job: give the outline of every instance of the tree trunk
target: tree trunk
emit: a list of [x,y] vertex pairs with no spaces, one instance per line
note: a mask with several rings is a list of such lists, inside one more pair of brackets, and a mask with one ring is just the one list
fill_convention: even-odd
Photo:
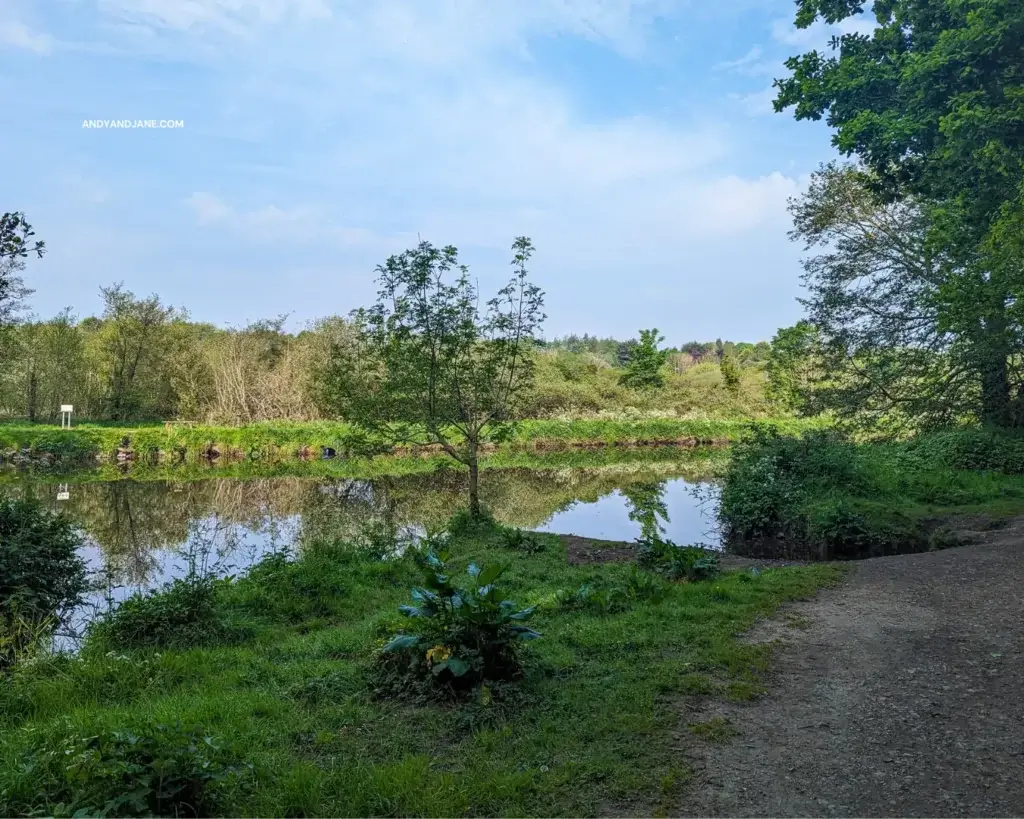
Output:
[[37,420],[38,408],[38,378],[36,369],[33,362],[30,366],[28,389],[28,400],[27,413],[29,422],[34,422]]
[[479,499],[479,469],[475,444],[472,448],[472,453],[468,459],[469,477],[469,509],[471,517],[476,518],[480,517],[481,513],[481,507]]
[[993,310],[984,323],[984,335],[978,361],[981,380],[981,419],[983,423],[1000,427],[1009,427],[1012,423],[1011,394],[1008,364],[1010,353],[1010,346],[1007,339],[1006,329],[1005,299],[999,299]]

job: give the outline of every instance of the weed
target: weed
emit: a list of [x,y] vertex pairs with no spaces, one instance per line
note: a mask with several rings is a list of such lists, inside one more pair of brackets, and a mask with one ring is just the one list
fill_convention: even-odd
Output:
[[[56,816],[124,816],[197,817],[215,815],[220,807],[217,790],[245,771],[219,741],[197,728],[187,729],[177,723],[148,725],[139,730],[105,730],[93,736],[64,739],[57,744],[34,749],[24,765],[43,779],[37,785],[46,798],[45,813]],[[38,809],[11,802],[0,809],[11,814],[35,813]]]
[[704,722],[692,724],[689,729],[694,735],[710,742],[719,743],[727,743],[740,732],[726,719],[722,717],[714,717]]
[[225,582],[206,578],[185,578],[172,581],[160,589],[130,597],[114,610],[93,623],[89,630],[89,642],[113,649],[183,647],[216,643],[230,636],[230,631],[221,619],[216,604],[218,589]]
[[499,541],[503,548],[528,554],[537,554],[545,550],[546,544],[534,534],[513,527],[501,527]]
[[698,545],[682,547],[656,536],[637,540],[638,561],[641,565],[672,580],[686,580],[692,582],[714,579],[720,574],[718,553],[708,547]]

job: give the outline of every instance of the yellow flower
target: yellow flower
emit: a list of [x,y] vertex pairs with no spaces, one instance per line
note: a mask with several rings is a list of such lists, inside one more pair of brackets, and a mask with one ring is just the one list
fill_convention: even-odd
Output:
[[434,662],[441,662],[448,659],[451,655],[451,650],[443,645],[437,645],[427,651],[426,656],[429,665],[433,665]]

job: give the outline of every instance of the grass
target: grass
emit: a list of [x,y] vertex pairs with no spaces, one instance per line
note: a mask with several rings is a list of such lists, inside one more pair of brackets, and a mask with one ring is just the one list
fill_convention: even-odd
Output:
[[[236,458],[259,459],[295,456],[306,450],[318,456],[322,446],[344,453],[353,433],[352,426],[341,422],[273,422],[234,427],[179,424],[157,425],[132,425],[82,424],[66,431],[50,424],[0,423],[0,450],[12,454],[22,451],[67,462],[112,458],[125,439],[138,457],[157,456],[195,461],[215,449],[219,454]],[[693,418],[604,418],[568,420],[551,419],[523,421],[500,447],[507,452],[577,446],[641,445],[662,443],[719,444],[738,440],[746,426],[746,421]],[[821,424],[781,418],[777,424],[792,433]]]
[[[340,543],[313,544],[295,563],[273,565],[217,586],[214,617],[220,626],[188,647],[112,649],[99,630],[79,657],[44,658],[20,667],[0,690],[0,815],[61,814],[62,756],[47,754],[73,738],[180,721],[218,739],[243,764],[241,777],[217,786],[217,813],[240,815],[588,816],[617,805],[633,811],[671,813],[688,776],[675,747],[685,697],[731,697],[756,692],[771,649],[738,642],[736,635],[786,601],[806,597],[838,579],[840,570],[828,565],[767,570],[756,576],[728,574],[712,583],[668,584],[665,593],[613,613],[564,609],[552,604],[560,589],[627,583],[634,567],[618,565],[569,566],[560,539],[542,534],[546,549],[533,555],[504,548],[493,529],[456,535],[450,546],[452,571],[461,573],[469,562],[510,564],[503,584],[516,603],[541,606],[532,623],[544,636],[528,645],[525,677],[508,697],[458,704],[400,702],[372,697],[371,663],[375,651],[401,623],[397,612],[418,576],[409,558],[374,560]],[[174,617],[174,606],[151,606],[147,617]]]
[[943,522],[958,515],[983,514],[995,517],[1018,514],[1024,509],[1024,434],[980,429],[962,429],[920,436],[908,441],[885,443],[857,443],[827,431],[815,431],[799,439],[762,431],[737,448],[723,479],[721,514],[728,538],[736,545],[781,539],[790,549],[835,558],[872,556],[956,545],[944,533]]

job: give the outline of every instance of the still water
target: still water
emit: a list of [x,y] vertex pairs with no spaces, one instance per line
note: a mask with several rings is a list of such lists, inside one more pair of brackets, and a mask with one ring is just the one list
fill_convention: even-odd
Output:
[[[59,484],[22,478],[16,491],[35,496],[49,507],[67,514],[84,534],[83,556],[102,587],[87,610],[107,607],[137,591],[158,586],[190,572],[236,575],[268,553],[301,549],[303,544],[325,538],[359,541],[378,531],[417,533],[438,528],[465,504],[464,476],[451,471],[367,480],[329,477],[213,478],[183,481],[123,479]],[[488,469],[481,477],[481,498],[501,523],[533,530],[629,542],[645,532],[656,532],[680,544],[699,542],[714,546],[719,543],[713,520],[713,488],[690,468],[663,464],[655,471],[632,468]],[[75,617],[72,632],[92,616],[84,610]]]

